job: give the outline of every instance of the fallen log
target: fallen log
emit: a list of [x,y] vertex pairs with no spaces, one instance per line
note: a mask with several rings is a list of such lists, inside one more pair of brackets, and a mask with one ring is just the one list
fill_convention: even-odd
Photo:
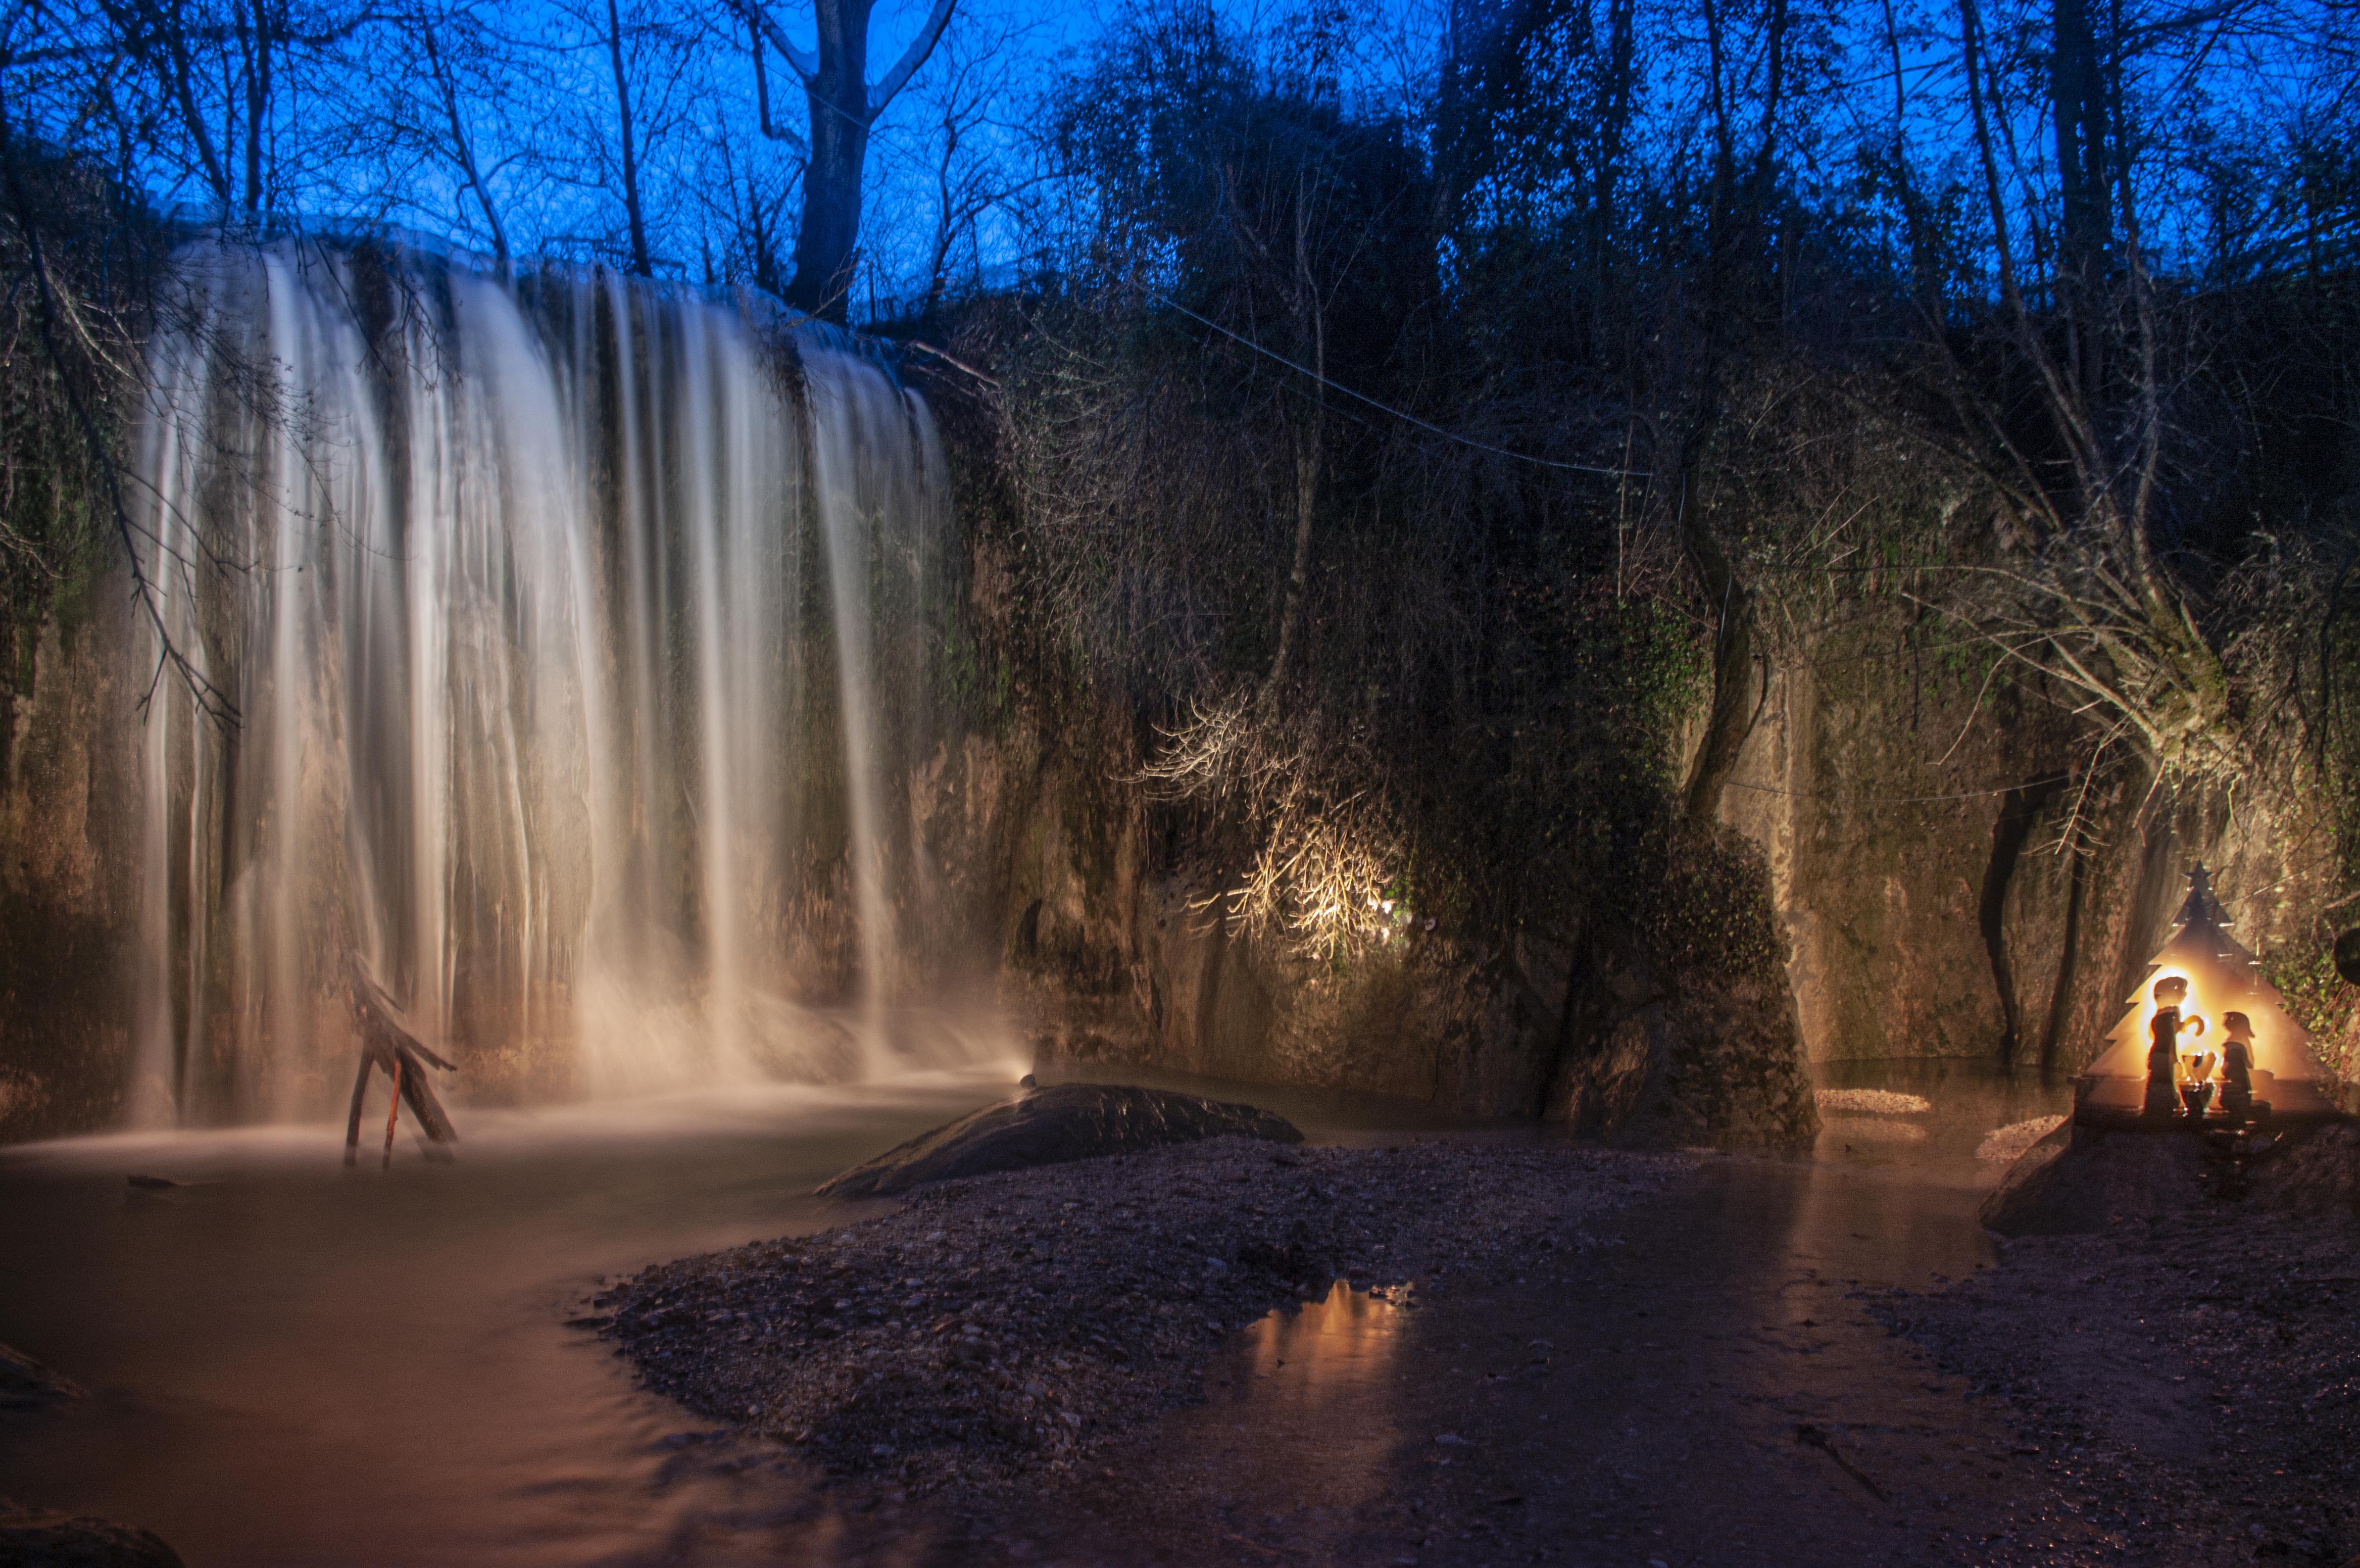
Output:
[[458,1142],[457,1134],[427,1078],[427,1064],[455,1073],[455,1066],[426,1047],[409,1025],[404,1015],[355,959],[351,964],[354,1003],[361,1028],[362,1047],[350,1105],[344,1160],[348,1168],[356,1163],[360,1124],[371,1070],[382,1070],[391,1082],[385,1158],[388,1165],[400,1107],[407,1104],[425,1138],[430,1155],[450,1156],[445,1146]]

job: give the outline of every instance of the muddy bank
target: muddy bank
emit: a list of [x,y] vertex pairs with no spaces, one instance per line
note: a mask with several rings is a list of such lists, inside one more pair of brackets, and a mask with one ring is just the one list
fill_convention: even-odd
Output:
[[2360,1205],[2360,1124],[2339,1124],[2287,1125],[2237,1140],[2137,1127],[2057,1126],[2016,1160],[1981,1211],[1983,1224],[2005,1237],[2096,1233],[2129,1222],[2172,1220],[2198,1205],[2233,1199],[2241,1212],[2348,1216]]
[[1291,1563],[1487,1568],[1530,1562],[1679,1568],[1768,1568],[1857,1563],[1953,1568],[2103,1568],[2126,1559],[2065,1506],[2002,1411],[1869,1316],[1870,1299],[1973,1272],[1989,1247],[1973,1216],[1985,1175],[1970,1160],[1938,1167],[1865,1155],[1808,1162],[1717,1156],[1614,1218],[1623,1245],[1557,1263],[1532,1258],[1510,1278],[1447,1294],[1406,1313],[1357,1296],[1266,1317],[1212,1364],[1204,1402],[1111,1441],[1084,1466],[959,1508],[957,1548],[921,1561],[976,1568],[1191,1568]]
[[1693,1162],[1535,1142],[1298,1149],[1225,1137],[1185,1146],[946,1183],[916,1191],[897,1212],[815,1236],[782,1239],[652,1267],[596,1298],[592,1324],[613,1337],[653,1387],[708,1416],[784,1440],[836,1472],[892,1478],[917,1489],[983,1489],[1033,1472],[1072,1470],[1106,1439],[1201,1398],[1205,1368],[1226,1341],[1278,1304],[1325,1297],[1337,1278],[1395,1301],[1426,1299],[1612,1244],[1616,1211],[1663,1186]]
[[2101,1234],[2027,1237],[2007,1245],[2002,1266],[1934,1294],[1896,1296],[1877,1305],[1878,1315],[2009,1411],[2017,1425],[2017,1453],[2040,1467],[2073,1510],[2142,1563],[2222,1564],[2275,1559],[2344,1563],[2360,1551],[2360,1234],[2351,1218],[2271,1214],[2194,1202],[2170,1215],[2122,1220]]

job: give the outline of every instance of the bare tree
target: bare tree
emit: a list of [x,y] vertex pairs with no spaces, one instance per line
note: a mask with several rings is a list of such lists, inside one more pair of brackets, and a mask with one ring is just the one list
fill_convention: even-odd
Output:
[[[305,153],[336,144],[345,84],[366,71],[358,48],[381,14],[361,4],[330,3],[297,10],[286,0],[100,0],[60,19],[60,41],[35,56],[79,59],[85,117],[112,119],[129,146],[160,159],[176,180],[195,180],[223,223],[252,229],[268,226],[299,179],[317,171],[303,167]],[[299,101],[301,115],[316,123],[297,125]]]
[[[868,138],[878,118],[930,56],[952,16],[956,0],[935,0],[927,18],[894,65],[872,84],[867,78],[869,20],[874,0],[814,0],[816,48],[808,49],[793,42],[762,0],[738,0],[755,37],[754,54],[759,71],[764,42],[777,50],[803,82],[809,113],[808,159],[803,180],[803,218],[794,250],[794,270],[784,293],[789,303],[812,314],[843,320],[857,262]],[[767,76],[757,75],[763,93],[767,126]]]
[[559,82],[554,96],[572,101],[565,131],[594,167],[593,181],[619,206],[619,228],[583,236],[552,236],[559,245],[612,257],[635,276],[650,276],[678,260],[672,243],[693,255],[698,236],[675,230],[674,214],[698,205],[684,187],[692,178],[675,163],[683,146],[694,145],[692,129],[708,86],[700,69],[707,51],[696,16],[659,0],[563,0],[564,30],[557,40],[558,49],[581,60],[572,94]]
[[512,258],[507,230],[462,105],[453,70],[438,41],[434,23],[430,18],[422,24],[420,36],[429,69],[429,77],[447,126],[450,153],[462,179],[480,208],[492,242],[495,258],[504,269]]
[[969,16],[945,33],[939,68],[923,92],[932,133],[927,170],[934,203],[934,219],[922,267],[917,315],[933,319],[949,289],[956,257],[978,251],[978,227],[987,214],[1004,207],[1044,179],[1042,174],[1016,166],[1008,154],[1016,136],[999,117],[1020,92],[1018,48],[1024,29],[1009,21],[982,23]]
[[[1696,491],[1701,466],[1715,437],[1748,309],[1765,274],[1765,244],[1785,170],[1781,151],[1788,99],[1793,17],[1788,0],[1769,0],[1755,48],[1741,64],[1725,0],[1699,0],[1706,43],[1704,98],[1711,126],[1709,194],[1705,204],[1700,323],[1688,376],[1674,484],[1656,489],[1658,503],[1668,510],[1699,581],[1712,630],[1712,696],[1706,728],[1690,766],[1685,792],[1688,816],[1699,824],[1714,819],[1759,707],[1754,694],[1758,663],[1754,593]],[[1750,156],[1741,154],[1738,101],[1745,86],[1760,107]]]
[[705,128],[704,165],[719,176],[700,181],[694,198],[723,232],[718,268],[720,278],[734,283],[747,283],[773,295],[781,293],[786,280],[782,261],[788,233],[788,208],[802,173],[802,159],[766,157],[762,142],[741,136],[730,116],[716,115]]
[[[2027,220],[2006,199],[2018,181],[1994,126],[2004,109],[1977,0],[1959,0],[1961,64],[1976,164],[1986,205],[2005,341],[2033,386],[2047,428],[2027,433],[1954,368],[1947,386],[1976,445],[1973,459],[2016,520],[2007,557],[1988,571],[1999,592],[1972,601],[1978,621],[2005,652],[2082,694],[2100,715],[2099,748],[2127,739],[2164,776],[2231,777],[2239,766],[2230,725],[2228,673],[2180,585],[2157,556],[2152,534],[2162,497],[2168,373],[2162,323],[2126,167],[2111,150],[2131,138],[2119,118],[2120,100],[2081,81],[2089,61],[2060,64],[2058,157],[2078,170],[2058,181],[2061,207],[2052,326],[2032,304],[2013,235]],[[2078,0],[2060,0],[2056,50],[2060,57],[2092,53]],[[2113,374],[2103,364],[2117,337],[2125,348],[2125,370]],[[2105,174],[2112,192],[2089,185],[2093,172]]]
[[621,182],[628,221],[632,271],[643,277],[652,275],[652,265],[639,180],[638,128],[633,115],[630,75],[626,66],[623,26],[616,0],[606,0],[606,40],[617,106]]
[[538,114],[517,111],[553,90],[540,39],[510,36],[478,0],[419,0],[410,9],[391,14],[388,32],[396,49],[386,62],[376,108],[380,125],[391,131],[389,155],[414,160],[385,171],[387,185],[417,190],[430,170],[444,170],[453,182],[451,220],[457,236],[490,252],[503,269],[515,259],[518,247],[508,208],[519,179],[545,180],[564,162],[548,145]]

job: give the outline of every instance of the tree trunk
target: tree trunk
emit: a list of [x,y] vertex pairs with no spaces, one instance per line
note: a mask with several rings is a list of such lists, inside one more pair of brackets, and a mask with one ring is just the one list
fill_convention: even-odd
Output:
[[2108,269],[2112,238],[2110,123],[2097,45],[2085,0],[2056,0],[2052,20],[2051,102],[2061,214],[2056,302],[2066,317],[2067,375],[2086,402],[2095,404],[2105,383],[2097,300]]
[[1299,173],[1295,204],[1293,261],[1295,310],[1298,330],[1310,339],[1313,411],[1296,446],[1295,503],[1296,525],[1290,575],[1283,603],[1276,652],[1261,694],[1265,702],[1272,700],[1289,669],[1306,594],[1308,562],[1324,462],[1325,370],[1325,307],[1317,293],[1308,254],[1308,193]]
[[866,71],[870,0],[818,0],[815,9],[819,36],[818,66],[806,83],[810,125],[810,156],[804,175],[803,220],[794,252],[794,270],[786,291],[787,302],[799,310],[833,321],[845,321],[857,258],[866,145],[871,122]]
[[1590,258],[1593,269],[1590,342],[1592,353],[1605,362],[1612,273],[1616,197],[1633,112],[1635,83],[1635,0],[1609,0],[1609,36],[1606,86],[1602,95],[1590,211]]
[[932,321],[946,290],[948,257],[956,238],[958,217],[953,181],[953,164],[962,138],[962,128],[954,106],[945,110],[943,118],[944,143],[936,171],[938,221],[930,257],[921,320]]
[[617,0],[608,0],[610,60],[617,90],[620,120],[620,151],[632,269],[638,276],[651,277],[652,268],[639,181],[634,120],[621,38]]
[[1685,552],[1699,576],[1715,620],[1712,703],[1705,732],[1693,762],[1685,792],[1687,816],[1697,823],[1713,820],[1757,711],[1752,693],[1755,652],[1753,638],[1751,597],[1728,554],[1715,535],[1702,506],[1692,499],[1693,479],[1709,433],[1718,415],[1717,357],[1707,369],[1708,396],[1684,444],[1679,468],[1678,525]]
[[1730,106],[1724,86],[1725,65],[1721,17],[1717,0],[1704,0],[1703,10],[1708,47],[1709,98],[1714,141],[1712,220],[1716,225],[1724,218],[1732,197],[1735,172],[1734,146]]
[[251,6],[251,40],[246,39],[246,18],[241,16],[239,28],[247,55],[245,72],[246,108],[244,208],[248,227],[258,224],[264,188],[264,143],[268,132],[268,105],[272,89],[272,31],[268,8],[258,0]]
[[176,7],[158,25],[165,45],[165,57],[157,58],[156,68],[168,95],[180,109],[182,121],[224,223],[228,222],[233,193],[229,175],[216,149],[193,91],[194,71]]
[[1296,526],[1290,574],[1282,609],[1277,650],[1262,692],[1264,701],[1273,699],[1292,662],[1306,590],[1308,564],[1323,457],[1324,410],[1315,410],[1296,453]]
[[[1708,587],[1717,585],[1721,610],[1713,669],[1713,697],[1707,729],[1691,769],[1685,807],[1691,820],[1707,823],[1714,819],[1756,712],[1752,692],[1754,660],[1750,595],[1722,558],[1717,569],[1697,560]],[[1710,542],[1710,530],[1701,526],[1690,531],[1690,554],[1696,556],[1698,535],[1703,535],[1713,557],[1721,557],[1717,542]]]
[[461,112],[455,82],[442,59],[432,22],[422,27],[422,40],[436,87],[443,106],[452,140],[453,155],[469,189],[475,193],[490,232],[497,262],[504,277],[510,263],[509,243],[500,215],[477,164],[470,136]]

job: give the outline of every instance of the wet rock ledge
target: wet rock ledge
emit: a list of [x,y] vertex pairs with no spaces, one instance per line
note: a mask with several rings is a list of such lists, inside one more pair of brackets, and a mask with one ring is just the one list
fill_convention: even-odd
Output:
[[1237,1136],[945,1183],[916,1190],[898,1212],[814,1236],[783,1239],[657,1266],[597,1296],[593,1325],[617,1342],[652,1387],[706,1415],[790,1442],[837,1473],[894,1478],[917,1490],[988,1488],[1043,1467],[1067,1470],[1111,1433],[1200,1398],[1203,1369],[1223,1341],[1276,1306],[1325,1294],[1337,1278],[1402,1299],[1519,1273],[1545,1255],[1611,1245],[1614,1212],[1690,1167],[1685,1157],[1620,1154],[1565,1145],[1437,1143],[1391,1148],[1279,1147]]

